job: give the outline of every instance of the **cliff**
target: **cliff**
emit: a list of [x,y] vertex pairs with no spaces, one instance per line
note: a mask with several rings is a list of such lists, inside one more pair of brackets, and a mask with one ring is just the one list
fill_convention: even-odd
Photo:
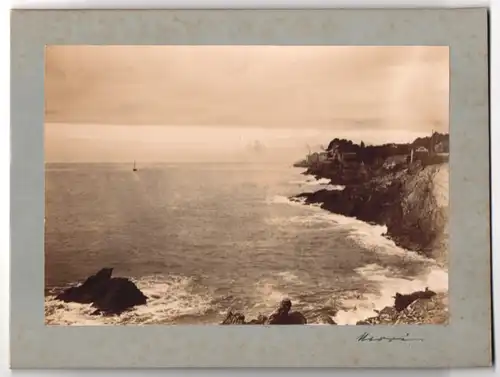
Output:
[[[361,177],[354,166],[351,178],[344,174],[336,175],[332,169],[319,170],[320,164],[314,171],[311,167],[304,174],[314,174],[317,178],[330,178],[332,184],[345,184],[344,190],[321,190],[311,193],[303,193],[291,198],[309,204],[316,204],[325,210],[367,222],[386,226],[387,230],[386,236],[390,238],[400,247],[417,252],[434,259],[444,265],[447,261],[448,235],[449,170],[448,162],[435,163],[435,159],[426,163],[414,163],[389,170],[383,168],[371,169],[369,177]],[[448,320],[448,293],[425,290],[405,294],[395,293],[394,304],[380,309],[375,316],[359,321],[357,325],[400,324],[446,324]],[[244,314],[229,312],[221,324],[267,324],[267,316],[261,316],[250,321],[246,320]],[[327,324],[336,324],[332,319],[332,313],[320,318],[310,318],[295,323],[300,324],[321,322]]]
[[337,214],[356,218],[363,221],[387,226],[387,234],[398,246],[415,251],[444,263],[447,258],[446,252],[448,243],[448,162],[434,165],[412,167],[379,175],[364,183],[348,185],[341,191],[320,190],[313,193],[305,193],[297,195],[295,199],[302,198],[306,204],[320,204],[321,208]]
[[[386,236],[394,241],[399,246],[405,249],[415,251],[427,257],[435,259],[441,266],[446,266],[448,257],[449,166],[447,162],[430,164],[413,164],[407,167],[386,171],[380,170],[365,181],[347,184],[342,191],[321,190],[311,193],[298,194],[294,199],[303,201],[307,204],[316,204],[325,210],[374,224],[385,225],[387,229]],[[447,293],[439,293],[429,297],[419,297],[403,310],[397,310],[398,305],[381,309],[376,316],[358,322],[358,324],[442,324],[448,321],[447,299]],[[343,177],[336,177],[331,183],[337,182]],[[403,301],[412,296],[408,295]]]

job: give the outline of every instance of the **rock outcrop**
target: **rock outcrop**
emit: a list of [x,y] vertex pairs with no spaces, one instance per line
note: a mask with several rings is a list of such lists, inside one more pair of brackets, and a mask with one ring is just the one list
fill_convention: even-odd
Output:
[[254,324],[255,325],[259,324],[262,325],[267,323],[268,317],[261,315],[256,319],[251,320],[247,322],[245,319],[245,315],[244,315],[240,313],[234,313],[231,311],[229,311],[226,317],[221,323],[223,325],[250,325]]
[[426,287],[425,291],[417,291],[410,294],[404,294],[396,293],[394,297],[395,301],[394,304],[394,308],[399,312],[405,309],[415,301],[419,299],[429,299],[435,296],[436,294],[435,292],[431,291]]
[[86,304],[90,304],[97,309],[93,314],[101,314],[110,315],[119,314],[126,310],[138,305],[145,305],[147,302],[147,298],[137,287],[133,282],[128,279],[119,277],[112,277],[113,268],[103,268],[95,274],[86,279],[82,284],[72,287],[66,289],[56,296],[56,299],[66,302],[73,302]]
[[256,324],[265,325],[303,325],[307,324],[307,320],[302,313],[294,311],[290,311],[292,305],[290,299],[283,299],[279,306],[269,317],[261,315],[256,319],[247,322],[245,319],[245,314],[229,312],[226,317],[221,323],[223,325],[248,325]]
[[[379,172],[366,181],[348,183],[343,190],[322,190],[300,194],[292,198],[307,204],[319,204],[321,208],[330,212],[358,219],[368,223],[387,226],[386,236],[394,241],[397,245],[406,249],[416,251],[435,260],[442,265],[447,263],[448,237],[449,170],[447,161],[433,164],[415,164],[405,168]],[[408,294],[395,293],[394,305],[380,310],[377,316],[358,322],[358,324],[424,324],[429,323],[444,324],[448,321],[447,295],[426,289]],[[325,176],[320,172],[307,171],[319,178],[331,178],[332,185],[345,178]]]
[[[416,292],[418,297],[403,309],[399,311],[396,306],[390,307],[386,307],[378,312],[376,316],[357,322],[357,325],[412,324],[438,324],[442,325],[447,323],[448,319],[447,298],[447,294],[443,293],[434,293],[434,291],[432,296],[429,290],[425,295]],[[411,296],[415,297],[415,294],[411,294],[406,296]]]
[[326,315],[323,315],[321,318],[321,323],[326,324],[333,325],[337,325],[337,323],[330,317]]
[[348,185],[342,191],[328,190],[321,190],[311,193],[302,193],[291,199],[304,199],[306,204],[320,204],[321,208],[331,212],[358,219],[370,223],[374,223],[387,226],[387,234],[398,246],[419,252],[429,257],[440,259],[446,258],[447,243],[448,209],[448,164],[438,164],[422,167],[417,167],[384,174],[362,184]]

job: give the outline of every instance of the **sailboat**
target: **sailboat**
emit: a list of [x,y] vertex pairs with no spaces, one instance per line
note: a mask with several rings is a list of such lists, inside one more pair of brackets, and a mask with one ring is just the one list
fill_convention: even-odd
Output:
[[136,165],[136,161],[134,159],[134,163],[133,170],[134,172],[137,171]]

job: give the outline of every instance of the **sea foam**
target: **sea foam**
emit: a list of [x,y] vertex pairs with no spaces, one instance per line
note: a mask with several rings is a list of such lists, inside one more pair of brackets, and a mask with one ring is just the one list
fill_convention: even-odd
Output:
[[212,298],[207,295],[194,294],[191,289],[193,285],[192,279],[180,276],[150,276],[134,281],[144,294],[149,297],[147,306],[138,306],[118,316],[108,317],[90,315],[95,309],[89,304],[65,303],[55,300],[54,296],[47,296],[45,300],[45,310],[46,324],[71,325],[98,325],[121,324],[132,324],[136,325],[156,323],[168,323],[181,316],[191,316],[202,315],[211,309]]

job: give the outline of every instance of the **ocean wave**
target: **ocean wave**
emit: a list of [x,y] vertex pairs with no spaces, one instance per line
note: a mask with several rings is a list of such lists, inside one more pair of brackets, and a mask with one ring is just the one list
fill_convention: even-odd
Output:
[[285,271],[277,274],[283,281],[288,282],[298,282],[299,280],[298,276],[293,273],[289,271]]
[[[414,260],[427,261],[431,260],[414,252],[399,247],[390,239],[384,236],[387,231],[387,227],[383,225],[370,224],[357,219],[336,214],[323,210],[318,203],[317,205],[307,205],[308,212],[303,215],[284,217],[275,217],[267,219],[268,224],[281,225],[293,224],[314,225],[320,225],[323,227],[334,227],[347,233],[347,238],[364,248],[389,255],[397,255]],[[273,203],[287,204],[304,206],[304,199],[300,200],[292,200],[284,196],[275,196],[269,201]]]
[[[284,225],[290,223],[309,225],[319,224],[318,225],[334,227],[347,233],[347,238],[364,248],[389,255],[396,255],[403,256],[408,259],[431,262],[432,260],[412,251],[404,249],[396,245],[395,242],[385,236],[388,228],[384,225],[370,224],[354,218],[332,213],[322,209],[319,203],[315,205],[308,205],[309,213],[297,216],[272,218],[268,219],[268,223]],[[306,200],[302,198],[292,200],[284,196],[276,196],[269,202],[274,203],[297,205],[303,206]]]
[[334,185],[330,183],[330,179],[324,178],[317,179],[313,178],[310,178],[306,180],[298,180],[290,181],[289,184],[298,185],[306,192],[314,191],[320,189],[331,191],[340,191],[344,190],[345,186],[339,185]]
[[292,301],[295,308],[300,307],[302,303],[300,299],[290,291],[285,289],[285,286],[290,283],[300,284],[300,281],[296,275],[290,272],[286,271],[277,274],[278,279],[262,279],[256,282],[254,287],[255,295],[253,306],[245,310],[249,317],[256,317],[261,314],[268,315],[274,311],[279,305],[283,298],[288,298]]
[[341,191],[345,189],[345,186],[339,185],[328,185],[324,187],[325,190],[330,191]]
[[194,316],[203,315],[211,309],[212,298],[208,295],[197,294],[192,292],[194,284],[193,279],[180,276],[170,276],[166,278],[161,276],[151,276],[134,281],[138,287],[149,298],[147,306],[138,306],[118,316],[109,317],[101,316],[92,316],[91,314],[95,309],[89,305],[73,303],[64,303],[58,300],[53,296],[47,296],[45,300],[45,312],[46,324],[65,325],[99,325],[122,324],[134,324],[169,323],[175,318],[183,316]]
[[268,204],[282,204],[293,205],[302,206],[305,202],[305,198],[300,198],[292,200],[286,196],[282,195],[274,195],[274,196],[266,198],[267,205]]
[[[355,270],[362,278],[378,286],[377,293],[350,292],[352,297],[337,298],[343,308],[333,318],[338,325],[349,325],[376,315],[375,310],[380,310],[387,306],[393,306],[395,293],[408,294],[415,291],[423,290],[427,287],[436,292],[446,292],[448,288],[448,272],[439,266],[436,261],[409,250],[404,249],[396,245],[394,241],[386,237],[387,227],[383,225],[370,224],[357,219],[328,212],[316,206],[307,206],[312,212],[303,215],[270,219],[271,222],[284,224],[291,223],[301,224],[306,226],[313,225],[329,226],[344,231],[348,238],[364,249],[385,255],[398,256],[403,261],[420,262],[427,266],[425,272],[411,279],[402,278],[400,271],[394,270],[375,264],[370,264]],[[283,201],[283,203],[293,203],[293,201]]]
[[320,213],[312,214],[284,217],[271,217],[265,220],[267,224],[281,226],[287,226],[292,224],[304,226],[304,227],[319,226],[323,229],[326,227],[331,228],[337,227],[336,223],[332,222],[332,220],[327,218]]
[[397,255],[417,261],[423,261],[432,262],[432,260],[415,252],[404,249],[396,245],[394,241],[386,237],[387,228],[385,225],[371,224],[365,222],[358,219],[330,213],[329,218],[337,223],[341,227],[348,231],[348,235],[347,238],[352,240],[360,246],[366,249],[383,252],[384,254],[391,255]]
[[309,185],[313,186],[320,185],[327,185],[330,183],[330,179],[324,178],[316,179],[313,177],[311,177],[305,180],[294,180],[289,182],[290,184],[299,185],[304,185],[308,186]]
[[413,279],[407,279],[396,277],[396,273],[388,268],[375,264],[370,264],[354,270],[365,279],[378,285],[378,294],[363,294],[353,299],[342,300],[342,305],[347,308],[339,311],[334,319],[339,325],[353,325],[360,321],[377,315],[376,310],[380,310],[386,307],[394,305],[394,296],[396,292],[403,294],[409,294],[416,291],[421,291],[428,287],[435,292],[446,292],[448,289],[448,273],[440,268],[435,266],[431,267],[424,273],[418,277]]

